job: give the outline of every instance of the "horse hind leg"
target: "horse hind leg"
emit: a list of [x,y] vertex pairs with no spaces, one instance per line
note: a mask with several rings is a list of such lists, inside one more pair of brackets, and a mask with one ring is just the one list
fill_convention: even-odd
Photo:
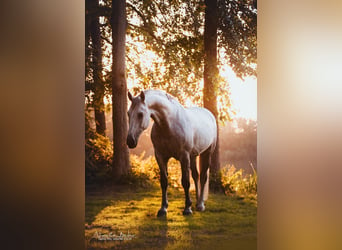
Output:
[[191,207],[192,203],[191,199],[190,198],[189,187],[190,189],[190,159],[189,154],[185,154],[182,158],[181,160],[182,176],[182,185],[184,189],[185,195],[185,207],[183,213],[183,215],[191,215],[192,213]]
[[190,157],[190,165],[191,169],[192,177],[194,181],[196,192],[196,197],[197,205],[200,197],[200,189],[199,174],[197,169],[196,160],[196,156],[194,155]]
[[205,209],[204,200],[206,200],[208,196],[209,183],[208,176],[211,158],[211,148],[209,148],[200,155],[200,195],[199,200],[196,207],[198,211],[204,211]]
[[167,178],[168,175],[167,170],[167,165],[168,159],[166,159],[159,154],[155,152],[155,156],[160,170],[160,183],[162,191],[162,202],[161,207],[158,212],[157,217],[166,216],[167,212],[168,205],[167,194],[168,179]]

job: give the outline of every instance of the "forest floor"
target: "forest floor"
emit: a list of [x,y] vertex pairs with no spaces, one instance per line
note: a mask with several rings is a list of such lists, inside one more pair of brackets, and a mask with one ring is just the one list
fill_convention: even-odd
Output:
[[161,203],[161,189],[157,186],[145,188],[135,188],[123,186],[110,187],[86,189],[85,220],[85,233],[86,249],[93,249],[216,249],[248,250],[257,249],[257,207],[256,202],[222,194],[209,193],[209,198],[206,202],[206,210],[202,212],[195,211],[195,195],[192,190],[191,196],[193,201],[193,216],[183,216],[182,212],[184,208],[184,192],[174,187],[168,189],[169,204],[167,217],[158,218],[156,215]]

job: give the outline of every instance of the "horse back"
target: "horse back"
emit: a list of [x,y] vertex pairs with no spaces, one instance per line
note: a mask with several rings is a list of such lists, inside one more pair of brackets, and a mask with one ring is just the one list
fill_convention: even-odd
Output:
[[179,115],[177,120],[172,120],[170,128],[160,127],[154,122],[151,133],[151,138],[154,148],[160,153],[166,157],[173,157],[177,159],[185,151],[195,155],[199,155],[211,146],[216,146],[217,130],[215,118],[209,110],[202,108],[195,107],[193,108],[188,108],[180,110]]
[[186,109],[189,120],[192,129],[193,137],[194,150],[200,154],[211,146],[215,147],[217,138],[217,127],[216,120],[213,114],[208,110],[204,108],[195,107]]

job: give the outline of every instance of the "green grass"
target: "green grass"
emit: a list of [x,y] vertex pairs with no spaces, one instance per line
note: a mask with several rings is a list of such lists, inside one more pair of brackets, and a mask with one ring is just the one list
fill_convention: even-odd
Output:
[[[204,212],[198,212],[194,209],[195,195],[192,190],[191,196],[193,201],[193,216],[182,216],[184,205],[184,192],[171,186],[168,191],[169,205],[167,218],[157,218],[156,215],[161,203],[161,189],[155,185],[147,188],[133,189],[122,187],[105,188],[95,191],[87,191],[85,211],[86,215],[85,236],[87,249],[216,249],[230,249],[234,250],[245,249],[256,249],[256,202],[236,197],[210,193]],[[111,233],[119,236],[120,233],[134,235],[134,239],[118,241],[100,241],[93,238],[96,233],[104,235]]]

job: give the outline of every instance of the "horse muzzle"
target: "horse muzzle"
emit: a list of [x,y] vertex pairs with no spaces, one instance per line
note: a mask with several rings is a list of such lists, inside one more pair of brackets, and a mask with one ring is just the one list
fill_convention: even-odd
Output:
[[127,138],[127,144],[129,148],[135,148],[137,146],[137,142],[132,135],[128,135]]

